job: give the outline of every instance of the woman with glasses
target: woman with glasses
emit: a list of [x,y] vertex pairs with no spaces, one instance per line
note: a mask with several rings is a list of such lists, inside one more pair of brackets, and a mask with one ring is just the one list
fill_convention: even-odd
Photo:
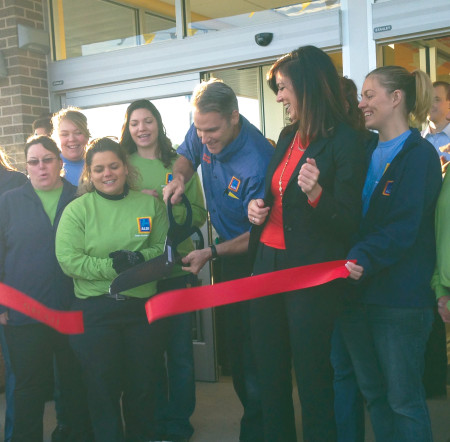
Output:
[[[30,180],[24,185],[0,196],[0,280],[48,307],[55,309],[67,309],[73,296],[73,283],[61,270],[55,256],[55,234],[63,209],[75,196],[76,188],[61,177],[62,161],[59,156],[60,152],[54,141],[44,135],[29,139],[25,146],[26,167]],[[15,310],[0,307],[0,321],[5,327],[5,333],[15,378],[13,442],[42,441],[44,406],[53,385],[53,359],[55,355],[60,376],[62,400],[68,412],[68,424],[71,431],[71,441],[90,441],[87,433],[88,419],[84,404],[80,370],[69,345],[67,337]]]

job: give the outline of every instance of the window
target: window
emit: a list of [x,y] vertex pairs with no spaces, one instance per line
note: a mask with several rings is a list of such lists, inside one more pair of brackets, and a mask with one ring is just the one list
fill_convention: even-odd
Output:
[[189,0],[190,10],[188,14],[189,30],[189,35],[195,35],[239,27],[243,27],[271,21],[287,19],[298,16],[336,7],[340,5],[340,0],[290,1],[284,0],[229,0],[225,2],[221,2],[214,0]]
[[400,65],[411,71],[415,69],[420,69],[428,73],[432,81],[450,81],[450,36],[446,36],[439,38],[425,38],[406,42],[387,44],[382,46],[382,65]]
[[133,47],[169,39],[176,38],[176,28],[174,0],[158,1],[131,0],[124,2],[105,0],[52,0],[51,4],[53,20],[54,50],[56,60],[89,55]]

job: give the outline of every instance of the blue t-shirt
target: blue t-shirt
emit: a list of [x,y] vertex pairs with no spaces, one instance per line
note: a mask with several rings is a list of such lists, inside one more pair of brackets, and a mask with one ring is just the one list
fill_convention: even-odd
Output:
[[240,115],[241,128],[238,136],[217,155],[211,154],[198,136],[194,125],[189,129],[184,141],[177,150],[177,153],[187,158],[193,165],[195,170],[201,163],[203,185],[208,209],[210,213],[212,224],[221,238],[225,240],[230,240],[250,230],[251,225],[248,219],[247,210],[249,202],[256,198],[264,198],[264,179],[267,167],[274,149],[258,129]]
[[399,136],[386,142],[379,142],[372,155],[362,195],[363,201],[363,217],[367,212],[371,197],[382,176],[392,161],[402,148],[406,140],[412,132],[408,130]]
[[72,185],[78,186],[80,177],[84,166],[85,161],[84,159],[77,161],[71,161],[67,159],[61,154],[61,158],[63,162],[63,166],[65,173],[65,177]]

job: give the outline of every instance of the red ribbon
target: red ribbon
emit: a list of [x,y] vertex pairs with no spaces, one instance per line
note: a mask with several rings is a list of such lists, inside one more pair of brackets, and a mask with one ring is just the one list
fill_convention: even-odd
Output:
[[80,334],[84,332],[84,328],[82,312],[78,311],[74,312],[68,312],[51,309],[27,295],[0,282],[0,304],[18,311],[51,327],[63,334]]
[[339,278],[348,278],[349,272],[345,266],[347,259],[287,269],[212,285],[168,291],[153,297],[146,304],[146,310],[149,323],[161,318],[174,315],[248,300],[270,295],[317,286]]

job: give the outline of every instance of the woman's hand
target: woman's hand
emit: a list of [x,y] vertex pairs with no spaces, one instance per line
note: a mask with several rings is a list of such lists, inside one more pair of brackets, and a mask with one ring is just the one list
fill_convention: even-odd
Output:
[[249,220],[252,224],[259,225],[263,224],[270,210],[269,206],[265,207],[264,199],[254,199],[249,202],[248,208],[248,216]]
[[443,296],[438,299],[438,311],[443,321],[443,322],[450,323],[450,311],[447,307],[447,305],[450,300],[450,295],[446,296]]
[[141,252],[137,251],[136,252],[127,250],[119,250],[110,253],[109,257],[113,259],[112,266],[118,275],[119,274],[124,271],[125,271],[134,266],[145,262],[145,259]]
[[7,325],[9,319],[8,314],[8,312],[3,312],[5,313],[0,314],[0,325]]
[[308,197],[309,201],[313,202],[319,197],[322,191],[322,188],[318,182],[318,180],[320,173],[319,169],[317,167],[315,159],[307,158],[306,163],[301,166],[298,177],[298,185],[302,190]]
[[152,196],[156,198],[159,198],[158,192],[156,190],[152,189],[145,189],[141,190],[141,193],[147,194]]
[[350,273],[349,278],[353,279],[357,281],[358,280],[362,277],[364,271],[363,267],[352,262],[348,261],[345,265],[347,269]]

